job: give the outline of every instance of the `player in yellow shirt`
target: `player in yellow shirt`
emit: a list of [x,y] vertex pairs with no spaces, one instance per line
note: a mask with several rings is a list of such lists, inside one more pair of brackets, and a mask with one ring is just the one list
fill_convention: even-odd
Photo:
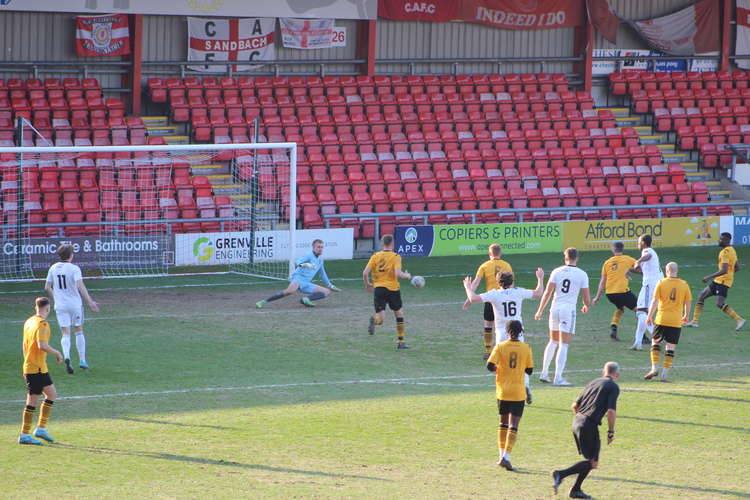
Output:
[[[367,291],[374,291],[374,302],[375,314],[369,319],[368,333],[372,336],[376,325],[382,325],[384,320],[384,312],[387,305],[393,312],[396,320],[397,334],[397,349],[409,349],[404,340],[405,330],[402,299],[398,279],[410,279],[412,274],[401,270],[401,256],[393,250],[394,240],[392,235],[388,234],[381,237],[381,251],[372,255],[363,273],[363,278]],[[369,281],[372,273],[372,283]]]
[[531,347],[518,339],[523,330],[522,323],[517,320],[511,320],[506,325],[506,331],[510,339],[496,345],[487,361],[486,367],[491,372],[496,372],[496,394],[498,409],[500,417],[497,438],[499,453],[499,465],[510,471],[515,470],[510,462],[510,455],[517,439],[518,427],[523,413],[526,396],[525,375],[531,375],[533,368],[533,359]]
[[675,348],[679,341],[682,326],[688,322],[692,298],[689,285],[683,280],[678,278],[678,265],[674,262],[669,262],[665,267],[666,278],[661,279],[655,288],[646,321],[649,326],[655,325],[653,333],[651,352],[651,370],[643,377],[647,380],[654,378],[658,373],[658,368],[660,357],[660,341],[665,340],[665,357],[661,374],[661,380],[666,382],[669,370],[672,365],[675,353]]
[[606,260],[602,266],[601,277],[596,295],[592,301],[592,305],[596,305],[604,289],[607,298],[616,308],[611,321],[611,327],[610,337],[614,340],[619,340],[617,336],[618,327],[625,308],[635,311],[637,304],[637,298],[629,288],[630,271],[637,260],[630,256],[623,254],[624,246],[623,242],[615,242],[612,246],[613,257]]
[[[475,277],[472,283],[472,290],[475,290],[481,280],[484,279],[486,292],[495,289],[501,288],[497,281],[497,276],[502,272],[513,272],[511,265],[506,261],[502,259],[502,247],[498,244],[491,244],[488,249],[489,260],[480,265],[476,272]],[[493,346],[495,336],[493,332],[495,319],[492,304],[485,301],[483,314],[484,322],[483,338],[484,342],[484,360],[488,359]],[[468,308],[471,302],[467,299],[464,304],[464,309]]]
[[[50,377],[46,361],[47,353],[54,354],[57,363],[62,363],[63,355],[49,345],[50,333],[50,327],[46,320],[50,311],[50,300],[45,297],[37,297],[35,303],[36,314],[27,319],[23,328],[23,355],[24,359],[23,372],[27,388],[26,405],[23,412],[22,428],[18,443],[25,444],[41,445],[40,441],[33,437],[37,437],[53,443],[53,438],[47,433],[46,426],[54,402],[57,396],[55,387]],[[30,431],[38,400],[41,393],[45,396],[39,416],[37,427],[32,436]]]
[[699,320],[704,304],[705,299],[712,295],[717,297],[716,305],[722,311],[736,321],[736,325],[735,330],[740,330],[747,321],[737,314],[726,302],[729,289],[733,285],[734,275],[740,269],[735,249],[731,245],[732,234],[724,232],[720,236],[718,245],[723,249],[719,252],[718,261],[718,271],[704,277],[702,281],[707,284],[710,280],[710,285],[703,289],[698,298],[692,321],[685,326],[699,327]]

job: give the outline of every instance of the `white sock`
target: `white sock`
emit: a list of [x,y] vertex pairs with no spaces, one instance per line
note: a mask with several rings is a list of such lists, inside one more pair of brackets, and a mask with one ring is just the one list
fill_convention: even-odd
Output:
[[564,371],[567,358],[568,344],[560,343],[559,348],[557,352],[555,372],[555,376],[554,380],[561,380],[563,372]]
[[504,452],[503,453],[502,458],[509,461],[511,456],[510,453]]
[[543,362],[543,368],[541,374],[542,377],[548,377],[549,367],[554,356],[558,346],[558,342],[550,340],[547,345],[544,351]]
[[70,359],[70,354],[71,342],[69,333],[68,335],[63,334],[61,340],[61,344],[63,352],[63,355],[64,359]]
[[644,333],[647,327],[646,325],[647,313],[642,311],[637,311],[637,326],[636,328],[634,346],[638,347],[641,345]]
[[76,334],[76,345],[79,356],[80,363],[86,363],[86,344],[84,334],[82,331]]

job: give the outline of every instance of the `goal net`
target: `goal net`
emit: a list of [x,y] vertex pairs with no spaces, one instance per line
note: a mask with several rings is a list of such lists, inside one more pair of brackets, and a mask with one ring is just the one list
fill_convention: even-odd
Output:
[[55,250],[60,244],[71,243],[75,250],[74,262],[80,265],[86,274],[112,277],[164,275],[176,267],[183,273],[228,271],[272,279],[287,279],[292,269],[296,221],[296,143],[244,143],[141,146],[83,145],[56,147],[0,147],[0,201],[2,207],[0,280],[24,280],[40,274],[56,259]]

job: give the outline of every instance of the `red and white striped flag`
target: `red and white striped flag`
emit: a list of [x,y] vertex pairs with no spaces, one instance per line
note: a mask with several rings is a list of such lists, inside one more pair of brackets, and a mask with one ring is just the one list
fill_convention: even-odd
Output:
[[108,15],[104,16],[76,16],[76,52],[78,56],[118,56],[130,54],[128,19],[127,15]]
[[694,4],[671,14],[657,18],[640,21],[630,21],[629,23],[646,41],[649,45],[665,54],[674,55],[691,55],[720,50],[720,3],[714,0],[702,0]]

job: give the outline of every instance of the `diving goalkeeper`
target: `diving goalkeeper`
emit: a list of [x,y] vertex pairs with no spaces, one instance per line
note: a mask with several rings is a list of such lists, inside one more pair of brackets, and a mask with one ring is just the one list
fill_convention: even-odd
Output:
[[[333,285],[330,281],[326,273],[322,256],[324,245],[323,240],[317,239],[312,242],[312,249],[309,253],[295,261],[295,270],[292,275],[289,286],[285,289],[267,298],[256,303],[256,308],[262,308],[268,303],[290,295],[298,291],[307,295],[300,299],[300,303],[308,307],[315,307],[314,301],[322,299],[328,296],[331,291],[340,291],[340,289]],[[312,281],[318,272],[320,272],[320,277],[325,287],[313,284]]]

